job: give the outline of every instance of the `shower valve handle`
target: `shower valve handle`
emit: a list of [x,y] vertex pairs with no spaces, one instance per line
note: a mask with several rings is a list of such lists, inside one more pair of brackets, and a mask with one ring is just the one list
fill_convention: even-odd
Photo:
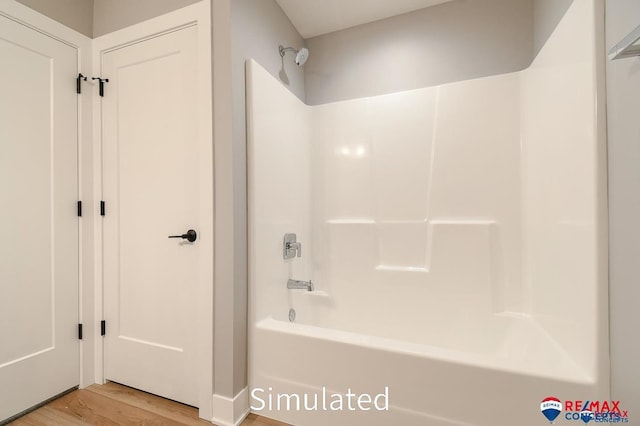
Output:
[[283,256],[284,260],[291,259],[297,257],[301,257],[301,252],[302,244],[297,241],[297,237],[295,233],[288,233],[284,235],[283,244]]
[[287,250],[295,250],[297,257],[301,257],[301,253],[302,245],[300,242],[287,242],[286,245]]

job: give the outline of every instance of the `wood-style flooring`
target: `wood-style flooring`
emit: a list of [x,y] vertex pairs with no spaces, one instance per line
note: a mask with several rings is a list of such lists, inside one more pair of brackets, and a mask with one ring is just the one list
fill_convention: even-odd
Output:
[[[111,382],[104,385],[93,385],[85,389],[73,391],[10,423],[11,426],[25,426],[110,425],[183,425],[204,426],[212,424],[198,418],[198,412],[196,408],[185,405],[118,384]],[[283,423],[251,414],[242,424],[242,426],[287,426]]]

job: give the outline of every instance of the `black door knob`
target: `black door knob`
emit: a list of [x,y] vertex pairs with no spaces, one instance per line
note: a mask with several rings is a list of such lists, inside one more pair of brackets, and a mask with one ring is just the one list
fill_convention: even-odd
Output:
[[195,242],[197,238],[197,234],[195,230],[191,229],[187,231],[187,233],[180,235],[169,236],[168,238],[179,238],[188,240],[190,242]]

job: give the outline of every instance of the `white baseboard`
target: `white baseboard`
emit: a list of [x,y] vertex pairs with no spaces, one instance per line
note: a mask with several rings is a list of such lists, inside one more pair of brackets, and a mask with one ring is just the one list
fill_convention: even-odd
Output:
[[249,394],[248,387],[246,387],[236,395],[233,399],[215,394],[213,396],[213,416],[211,421],[215,424],[221,426],[239,426],[249,413]]

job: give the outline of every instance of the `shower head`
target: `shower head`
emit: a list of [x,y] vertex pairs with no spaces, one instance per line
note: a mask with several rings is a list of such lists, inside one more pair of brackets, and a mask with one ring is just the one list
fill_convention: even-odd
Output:
[[303,66],[306,62],[309,56],[309,52],[307,48],[303,48],[298,51],[296,55],[295,60],[297,66]]
[[300,67],[304,65],[308,59],[309,55],[308,49],[303,47],[299,51],[292,47],[283,47],[281,44],[279,47],[279,52],[281,57],[284,57],[287,51],[292,51],[296,53],[295,62],[298,67]]

